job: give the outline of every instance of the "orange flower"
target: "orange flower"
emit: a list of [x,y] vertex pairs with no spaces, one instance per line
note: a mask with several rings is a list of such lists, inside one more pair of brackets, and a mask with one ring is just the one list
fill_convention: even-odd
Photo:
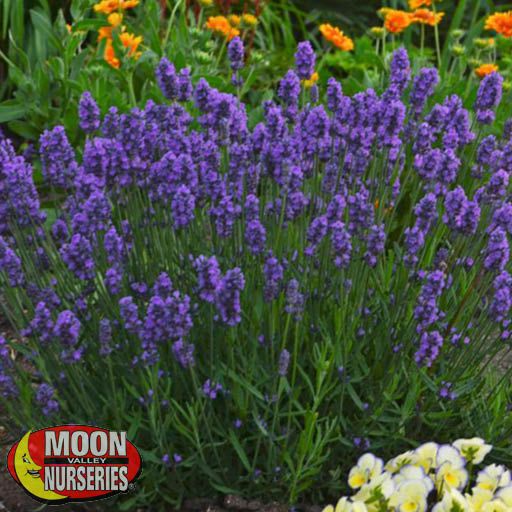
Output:
[[494,72],[498,72],[499,68],[496,64],[488,63],[487,64],[483,64],[479,66],[479,67],[475,69],[475,74],[480,78],[482,78],[489,74],[493,73]]
[[124,47],[128,49],[128,55],[137,58],[141,55],[136,53],[138,47],[143,40],[142,36],[135,36],[134,34],[126,32],[122,32],[119,37]]
[[432,0],[409,0],[409,7],[412,11],[413,10],[417,9],[423,6],[431,6],[432,4]]
[[331,43],[338,48],[344,51],[348,51],[353,50],[354,46],[352,39],[344,35],[342,31],[339,28],[331,26],[330,24],[321,24],[319,28],[321,33],[325,39]]
[[96,40],[100,41],[103,39],[112,39],[112,35],[113,27],[111,26],[103,26],[105,27],[101,27],[98,31],[98,39]]
[[223,16],[213,16],[209,17],[205,25],[208,29],[212,31],[225,37],[228,41],[232,39],[240,34],[239,30],[231,26],[227,18]]
[[101,0],[100,2],[94,5],[94,11],[98,13],[109,14],[117,10],[121,9],[123,10],[132,8],[137,6],[140,0]]
[[384,25],[387,31],[395,34],[403,32],[412,22],[412,18],[411,14],[404,11],[391,9],[380,10],[381,11],[384,16]]
[[111,66],[117,69],[120,67],[120,60],[116,57],[115,52],[113,45],[112,39],[107,39],[105,47],[104,56],[105,61]]
[[485,24],[485,29],[493,30],[502,35],[508,38],[512,37],[512,10],[507,12],[493,14],[488,17]]
[[428,25],[433,26],[437,25],[442,19],[445,13],[443,12],[434,13],[434,12],[427,9],[421,8],[416,10],[411,14],[413,23],[419,23]]

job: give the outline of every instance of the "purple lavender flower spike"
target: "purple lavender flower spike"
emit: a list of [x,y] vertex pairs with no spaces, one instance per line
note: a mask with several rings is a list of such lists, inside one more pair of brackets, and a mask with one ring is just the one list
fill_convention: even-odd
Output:
[[35,399],[41,410],[44,416],[48,417],[58,412],[59,410],[59,405],[55,398],[55,391],[53,387],[45,383],[41,383],[38,387],[36,394]]
[[241,313],[240,294],[245,286],[245,280],[242,271],[238,268],[228,270],[217,286],[215,302],[223,322],[230,326],[234,326],[241,322]]
[[236,36],[229,42],[227,50],[228,57],[232,70],[236,72],[243,68],[244,64],[244,47],[242,39],[240,37]]
[[303,312],[304,306],[304,298],[303,294],[299,292],[300,286],[296,279],[291,279],[288,283],[286,290],[286,302],[285,311],[289,314],[293,316],[297,320],[299,320]]
[[178,80],[175,67],[166,57],[163,57],[158,64],[156,71],[156,77],[157,83],[162,92],[167,99],[173,101],[178,97]]
[[311,44],[309,41],[303,41],[298,44],[297,50],[295,54],[295,64],[299,78],[303,80],[311,79],[309,78],[314,74],[316,58],[315,53]]
[[491,124],[494,120],[495,117],[494,110],[500,103],[502,95],[503,77],[498,72],[493,72],[482,79],[479,87],[475,104],[475,109],[477,113],[477,120],[482,124]]
[[79,124],[82,130],[86,133],[91,133],[99,129],[101,121],[100,116],[100,111],[98,106],[90,92],[86,91],[82,95],[79,102]]

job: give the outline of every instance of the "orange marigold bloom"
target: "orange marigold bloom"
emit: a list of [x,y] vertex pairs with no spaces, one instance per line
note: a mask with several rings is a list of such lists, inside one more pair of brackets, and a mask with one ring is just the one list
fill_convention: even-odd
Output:
[[445,13],[443,12],[434,13],[434,12],[427,9],[422,8],[416,10],[411,14],[412,18],[412,22],[430,25],[430,26],[434,26],[438,24],[443,18]]
[[385,9],[386,10],[381,9],[381,11],[384,16],[384,25],[387,31],[395,34],[403,32],[407,28],[409,27],[412,22],[412,18],[411,14],[401,10]]
[[143,40],[142,36],[135,36],[133,33],[123,32],[119,37],[124,47],[128,49],[128,56],[136,56],[136,52],[138,47]]
[[105,47],[104,56],[105,61],[111,66],[117,69],[119,68],[121,63],[119,59],[116,57],[115,52],[115,48],[114,50],[112,39],[107,39]]
[[113,26],[105,26],[101,27],[98,31],[98,39],[96,40],[100,41],[103,39],[111,39],[112,37]]
[[409,9],[414,10],[424,6],[428,6],[427,7],[432,5],[432,0],[409,0]]
[[329,24],[321,24],[319,29],[324,38],[338,48],[344,51],[350,51],[354,49],[354,44],[352,39],[344,35],[340,29]]
[[101,0],[100,2],[94,5],[94,11],[98,13],[109,14],[117,10],[122,9],[129,9],[137,6],[140,0]]
[[512,37],[512,10],[507,12],[493,14],[488,17],[485,24],[485,29],[493,30],[502,35],[508,38]]
[[483,64],[477,68],[475,70],[475,74],[480,78],[482,78],[491,73],[496,72],[500,69],[498,67],[496,64],[488,63],[487,64]]
[[223,16],[213,16],[208,18],[205,26],[210,30],[225,37],[228,41],[239,35],[240,31],[232,26],[229,22],[227,18]]

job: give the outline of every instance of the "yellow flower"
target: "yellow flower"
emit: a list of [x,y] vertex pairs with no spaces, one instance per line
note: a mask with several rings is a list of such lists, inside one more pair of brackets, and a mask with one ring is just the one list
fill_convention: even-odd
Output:
[[475,74],[480,78],[482,78],[489,74],[494,72],[498,72],[499,68],[496,64],[488,63],[487,64],[483,64],[476,68],[475,70]]
[[395,485],[390,474],[386,472],[376,474],[376,471],[379,470],[379,464],[382,464],[382,460],[378,459],[376,460],[380,461],[370,474],[375,474],[375,476],[371,477],[368,483],[363,484],[358,491],[351,499],[355,502],[363,502],[367,503],[369,512],[374,512],[379,509],[374,508],[379,503],[372,502],[372,498],[378,491],[385,499],[389,499],[392,495],[395,489]]
[[118,26],[122,23],[123,17],[124,16],[120,13],[117,12],[110,14],[107,18],[108,23],[113,27],[117,27]]
[[387,31],[391,33],[396,34],[403,32],[407,28],[409,27],[412,22],[412,18],[411,14],[404,11],[391,9],[381,9],[384,15],[384,25]]
[[406,480],[400,484],[392,495],[388,504],[396,510],[403,512],[425,512],[427,505],[427,496],[430,491],[422,480]]
[[468,473],[465,467],[465,461],[456,448],[449,445],[444,445],[439,448],[436,459],[437,469],[435,479],[438,491],[449,489],[456,489],[461,490],[465,485],[468,479]]
[[241,18],[239,15],[233,14],[228,17],[228,19],[229,21],[232,26],[237,27],[239,26],[241,22]]
[[496,495],[497,499],[498,498],[505,503],[508,507],[512,508],[512,485],[507,485],[507,486],[501,489]]
[[477,437],[467,439],[460,439],[456,440],[453,444],[461,453],[465,457],[467,461],[474,464],[478,464],[482,462],[484,458],[493,448],[491,444],[486,444],[484,440]]
[[422,445],[418,447],[415,451],[415,463],[424,469],[425,473],[429,473],[433,469],[435,469],[436,465],[437,453],[439,448],[438,444],[431,442]]
[[[393,474],[399,471],[402,467],[410,464],[414,464],[415,458],[416,460],[416,455],[414,451],[407,451],[399,455],[388,461],[384,467],[385,470]],[[378,199],[375,202],[375,208],[378,209],[380,202]]]
[[502,35],[508,38],[512,37],[512,11],[507,11],[509,12],[496,13],[489,16],[486,21],[485,25],[485,29],[493,30]]
[[411,13],[411,18],[413,23],[418,23],[433,26],[437,25],[441,21],[444,16],[445,12],[439,12],[435,13],[427,9],[418,9]]
[[204,8],[208,8],[212,6],[213,4],[213,0],[199,0],[199,2],[200,6]]
[[457,489],[451,489],[446,492],[444,492],[442,500],[433,507],[432,512],[452,512],[453,510],[466,511],[470,511],[469,505],[466,499]]
[[360,488],[365,484],[366,484],[375,477],[381,474],[383,469],[383,461],[370,453],[368,453],[361,456],[358,461],[356,466],[352,468],[349,474],[348,483],[352,489],[356,489]]
[[327,41],[331,43],[336,47],[344,51],[350,51],[354,49],[354,44],[352,39],[344,35],[340,29],[329,24],[321,24],[319,28],[320,32]]
[[477,488],[473,488],[471,495],[466,494],[466,498],[471,510],[474,512],[479,512],[484,510],[484,506],[488,503],[493,499],[493,493],[488,490]]
[[72,32],[72,25],[70,24],[66,24],[66,28],[69,34],[73,33]]
[[370,29],[370,33],[374,36],[378,38],[382,37],[382,36],[384,32],[384,28],[382,27],[371,27]]
[[242,17],[242,22],[246,25],[250,27],[254,27],[258,24],[258,20],[257,17],[252,14],[244,14]]
[[311,75],[310,79],[304,80],[303,79],[303,83],[304,87],[309,89],[310,88],[318,82],[319,78],[319,76],[317,72],[315,72]]
[[477,476],[476,485],[477,487],[495,492],[499,488],[509,486],[511,482],[511,472],[501,465],[491,464],[479,472]]
[[322,512],[367,512],[367,508],[365,504],[361,502],[351,502],[347,497],[342,497],[337,503],[335,508],[331,505],[324,508]]
[[239,35],[240,31],[232,26],[227,18],[223,16],[213,16],[209,17],[206,23],[206,28],[212,31],[225,37],[228,41]]

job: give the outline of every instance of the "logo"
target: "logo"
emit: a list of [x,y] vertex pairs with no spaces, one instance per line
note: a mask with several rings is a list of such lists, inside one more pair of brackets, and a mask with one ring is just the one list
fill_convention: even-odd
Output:
[[135,446],[126,439],[126,432],[117,432],[91,426],[75,425],[63,425],[26,433],[21,440],[10,449],[7,460],[9,472],[13,478],[32,498],[47,504],[59,504],[67,502],[89,501],[105,498],[130,490],[141,472],[142,460]]

